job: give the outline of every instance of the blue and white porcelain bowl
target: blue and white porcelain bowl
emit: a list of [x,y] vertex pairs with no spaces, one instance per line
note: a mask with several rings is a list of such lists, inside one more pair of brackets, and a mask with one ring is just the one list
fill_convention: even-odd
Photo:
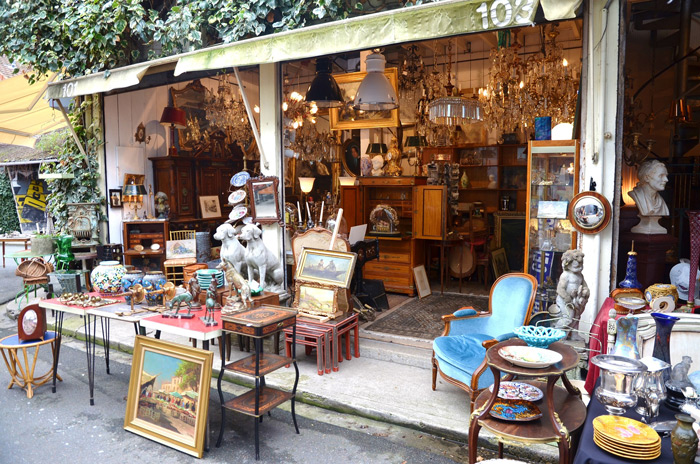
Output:
[[560,340],[566,336],[566,334],[563,330],[554,328],[538,326],[521,326],[514,329],[514,333],[521,339],[526,342],[528,346],[540,348],[548,348],[550,344]]

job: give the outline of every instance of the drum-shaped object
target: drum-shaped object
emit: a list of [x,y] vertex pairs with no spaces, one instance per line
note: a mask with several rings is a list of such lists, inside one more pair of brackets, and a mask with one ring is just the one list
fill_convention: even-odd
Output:
[[468,244],[465,243],[464,246],[451,248],[448,259],[448,264],[450,275],[456,278],[462,278],[471,276],[475,270],[476,266],[476,261]]

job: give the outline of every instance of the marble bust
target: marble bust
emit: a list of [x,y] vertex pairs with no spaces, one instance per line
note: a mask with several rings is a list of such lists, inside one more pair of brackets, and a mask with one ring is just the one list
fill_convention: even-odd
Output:
[[630,230],[634,233],[649,234],[664,234],[668,231],[658,223],[660,217],[669,215],[668,207],[659,192],[663,191],[668,180],[668,172],[666,166],[661,162],[657,160],[652,160],[642,163],[638,170],[637,174],[639,181],[629,194],[635,202],[641,222]]

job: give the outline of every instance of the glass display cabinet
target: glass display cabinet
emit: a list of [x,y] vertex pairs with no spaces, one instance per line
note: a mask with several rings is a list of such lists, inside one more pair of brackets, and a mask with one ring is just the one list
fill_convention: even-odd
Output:
[[525,239],[525,269],[538,280],[538,293],[533,312],[547,310],[551,304],[555,304],[557,283],[562,270],[561,265],[561,257],[564,252],[576,247],[576,234],[567,218],[569,203],[578,191],[579,141],[575,140],[529,141],[528,151],[527,220],[527,233]]

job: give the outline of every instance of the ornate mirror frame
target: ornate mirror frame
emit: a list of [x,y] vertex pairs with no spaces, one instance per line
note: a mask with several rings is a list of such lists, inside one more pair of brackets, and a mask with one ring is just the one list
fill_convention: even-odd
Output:
[[189,83],[184,89],[177,90],[172,87],[170,89],[173,105],[185,111],[188,125],[187,129],[178,129],[178,145],[181,150],[194,150],[195,146],[188,136],[191,131],[190,122],[194,117],[198,122],[200,137],[205,135],[209,129],[209,122],[206,116],[206,107],[205,105],[206,89],[198,79]]
[[[280,213],[278,192],[279,188],[279,179],[275,176],[261,177],[247,179],[247,184],[248,194],[250,201],[251,215],[254,223],[266,224],[281,223],[282,219]],[[262,213],[266,215],[261,216],[261,210],[260,193],[255,191],[257,185],[271,183],[272,192],[265,192],[265,195],[272,194],[274,201],[274,208],[275,214],[273,215],[266,213]]]
[[[606,228],[611,218],[612,212],[610,203],[604,196],[596,192],[590,191],[585,191],[574,196],[571,201],[569,207],[568,218],[573,228],[579,232],[585,234],[595,234],[600,232]],[[602,213],[602,217],[593,217],[598,221],[594,223],[586,223],[586,218],[582,213],[576,214],[576,210],[589,205],[596,206]]]

